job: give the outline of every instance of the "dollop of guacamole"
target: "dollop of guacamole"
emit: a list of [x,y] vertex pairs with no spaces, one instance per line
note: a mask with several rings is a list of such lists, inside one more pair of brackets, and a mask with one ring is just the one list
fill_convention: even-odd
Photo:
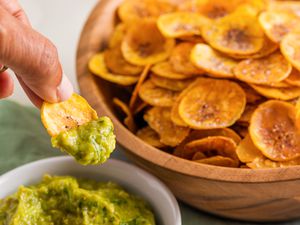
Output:
[[46,174],[41,183],[30,187],[20,187],[18,192],[0,201],[0,225],[35,225],[39,224],[46,225],[155,225],[154,215],[146,202],[139,198],[126,192],[123,188],[114,183],[104,183],[88,180],[78,179],[71,177],[53,177]]
[[91,121],[87,123],[77,127],[61,133],[51,139],[52,145],[53,147],[58,148],[67,153],[71,155],[80,163],[84,165],[93,164],[97,164],[104,163],[108,159],[115,148],[116,142],[114,133],[114,129],[112,121],[107,117],[101,117],[96,120]]

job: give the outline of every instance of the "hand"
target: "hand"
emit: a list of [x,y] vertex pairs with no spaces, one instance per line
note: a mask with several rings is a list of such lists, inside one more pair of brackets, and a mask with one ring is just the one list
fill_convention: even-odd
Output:
[[[0,0],[0,66],[5,65],[14,71],[20,83],[30,100],[38,107],[40,107],[43,101],[52,102],[57,102],[67,100],[73,92],[73,89],[71,84],[67,77],[63,74],[56,47],[46,38],[34,30],[32,28],[26,15],[16,0]],[[7,97],[13,93],[13,81],[9,74],[5,72],[0,74],[0,98]]]

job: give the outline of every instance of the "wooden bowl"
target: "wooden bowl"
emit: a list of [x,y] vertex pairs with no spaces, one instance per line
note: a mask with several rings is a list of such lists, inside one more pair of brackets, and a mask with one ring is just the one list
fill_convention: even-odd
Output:
[[190,205],[207,212],[222,216],[241,220],[256,221],[282,221],[295,219],[300,217],[300,166],[286,168],[254,170],[248,169],[239,169],[218,167],[200,164],[185,160],[166,153],[147,144],[138,138],[123,126],[117,117],[112,107],[112,97],[120,92],[120,88],[114,85],[92,75],[89,71],[87,65],[90,57],[104,48],[111,33],[116,19],[115,14],[115,10],[122,0],[101,0],[91,14],[82,32],[77,53],[77,72],[80,89],[82,94],[98,112],[101,115],[106,115],[112,118],[115,125],[116,133],[119,144],[124,147],[127,155],[134,163],[155,175],[165,182],[177,197],[177,198]]

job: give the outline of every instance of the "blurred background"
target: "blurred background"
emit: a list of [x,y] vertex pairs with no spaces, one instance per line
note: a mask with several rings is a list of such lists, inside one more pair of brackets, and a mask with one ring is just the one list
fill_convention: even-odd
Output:
[[[73,84],[76,92],[78,91],[78,87],[76,79],[75,60],[77,43],[79,39],[80,33],[89,14],[93,7],[99,0],[53,0],[49,1],[45,0],[18,0],[26,12],[34,28],[52,41],[57,46],[63,68],[65,72]],[[10,98],[23,104],[32,105],[13,75],[15,82],[15,89],[14,93]]]

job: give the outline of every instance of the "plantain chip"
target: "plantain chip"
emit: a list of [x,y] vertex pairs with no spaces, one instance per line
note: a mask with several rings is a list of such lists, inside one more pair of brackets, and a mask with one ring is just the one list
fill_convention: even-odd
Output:
[[292,30],[296,28],[300,21],[300,18],[299,18],[294,15],[280,10],[281,11],[268,11],[261,13],[259,17],[259,21],[267,36],[274,42],[279,43],[285,35],[292,31]]
[[223,0],[213,0],[215,1],[207,0],[187,0],[189,1],[184,1],[179,7],[180,10],[183,11],[198,13],[203,15],[210,19],[219,19],[233,12],[239,7],[243,4],[249,4],[255,7],[259,10],[265,9],[267,5],[265,0],[231,0],[230,3]]
[[127,86],[131,85],[137,82],[139,78],[136,76],[130,76],[114,74],[110,73],[107,68],[104,61],[104,55],[103,53],[99,53],[99,54],[94,55],[90,60],[88,65],[91,72],[96,75],[100,77],[105,80],[115,83],[120,85]]
[[204,26],[202,30],[202,35],[205,41],[209,43],[212,47],[224,53],[230,54],[247,55],[257,53],[263,47],[264,41],[264,33],[257,20],[256,16],[250,13],[246,13],[242,14],[237,12],[229,15]]
[[127,25],[123,23],[119,23],[114,29],[114,30],[109,40],[109,48],[114,48],[120,46],[124,37],[126,33],[127,27]]
[[163,36],[157,28],[155,20],[149,19],[144,19],[136,22],[130,26],[123,40],[121,47],[122,52],[125,59],[129,62],[135,65],[140,65],[142,66],[154,64],[163,61],[168,58],[176,42],[172,39],[168,39]]
[[298,70],[300,70],[300,33],[292,32],[291,32],[284,37],[281,42],[280,47],[282,53],[289,62]]
[[186,79],[182,80],[176,80],[163,77],[158,76],[154,74],[152,74],[150,78],[150,79],[156,86],[174,91],[181,91],[188,87],[194,80],[193,78]]
[[167,89],[156,86],[150,79],[142,84],[139,91],[139,95],[142,100],[147,103],[153,106],[167,107],[171,107],[176,99],[179,95],[179,92],[172,91]]
[[234,167],[234,168],[238,167],[237,162],[234,160],[228,157],[218,156],[215,156],[207,158],[196,160],[195,161],[195,162],[211,165],[225,167]]
[[190,75],[200,75],[204,73],[204,71],[194,66],[190,59],[190,55],[193,48],[194,48],[195,44],[187,42],[183,42],[183,43],[178,44],[173,50],[169,60],[170,63],[175,72]]
[[254,144],[250,136],[251,135],[247,135],[239,144],[237,147],[236,152],[238,157],[241,162],[246,163],[250,163],[257,159],[258,158],[264,158],[264,156],[261,152]]
[[221,128],[221,129],[201,130],[192,130],[188,136],[178,145],[173,153],[175,155],[179,157],[184,158],[185,154],[185,149],[184,149],[186,144],[192,141],[198,140],[209,137],[219,136],[226,137],[232,139],[237,145],[241,140],[241,139],[239,135],[234,131],[232,129],[226,128]]
[[151,128],[148,126],[138,130],[138,131],[136,135],[141,139],[152,146],[158,148],[162,148],[166,146],[160,142],[160,138],[157,132],[156,132]]
[[286,167],[300,165],[300,158],[295,158],[297,159],[281,162],[276,162],[266,158],[256,158],[253,162],[249,163],[247,163],[247,166],[252,169],[260,169],[277,168],[284,168]]
[[124,120],[124,123],[127,128],[132,132],[135,133],[137,127],[134,120],[133,116],[130,110],[128,105],[119,99],[117,98],[113,98],[113,102],[115,106],[117,106],[120,110],[121,108],[122,114],[123,112],[126,116]]
[[147,123],[148,123],[150,127],[158,133],[160,137],[160,141],[164,144],[168,146],[172,146],[172,147],[176,146],[180,143],[188,136],[190,129],[185,127],[181,127],[176,125],[171,121],[170,116],[170,108],[162,107],[153,107],[153,108],[149,110],[144,114],[144,118]]
[[193,49],[191,53],[191,60],[194,64],[194,65],[203,70],[207,72],[209,76],[220,78],[232,78],[234,77],[233,70],[236,65],[237,65],[237,61],[219,53],[212,49],[209,45],[203,44],[197,44]]
[[247,59],[251,58],[254,59],[258,59],[264,57],[265,57],[271,54],[277,50],[279,46],[278,44],[272,41],[268,38],[265,36],[264,38],[263,47],[257,52],[253,54],[245,55],[234,54],[230,54],[229,53],[230,57],[237,59]]
[[184,122],[194,129],[211,129],[227,127],[232,125],[239,119],[243,112],[246,104],[246,95],[242,88],[237,84],[231,81],[225,80],[220,80],[208,78],[198,78],[197,80],[198,84],[187,93],[182,99],[179,105],[179,113]]
[[67,131],[71,129],[79,126],[98,118],[96,111],[92,108],[84,98],[79,95],[74,93],[68,100],[63,102],[57,103],[51,103],[43,102],[41,109],[41,119],[43,124],[50,136],[55,136],[64,131]]
[[298,70],[294,69],[292,69],[292,71],[290,75],[285,79],[285,82],[289,84],[289,85],[296,86],[300,87],[300,72]]
[[237,78],[243,81],[248,83],[261,84],[268,85],[274,83],[278,83],[288,77],[291,72],[292,68],[291,64],[286,60],[280,52],[276,52],[264,58],[256,59],[247,59],[240,62],[234,69],[234,73]]
[[237,145],[236,144],[231,138],[220,136],[211,136],[213,137],[209,137],[197,140],[192,141],[188,143],[184,146],[184,154],[183,158],[190,159],[192,159],[193,155],[197,152],[201,152],[205,154],[208,157],[216,156],[218,155],[231,158],[235,160],[238,165],[238,158],[236,153],[236,149]]
[[124,58],[121,51],[120,46],[112,48],[111,48],[104,51],[104,62],[108,70],[114,74],[126,75],[133,76],[138,76],[142,72],[143,68],[140,66],[133,65],[127,62]]
[[168,38],[177,38],[187,36],[201,35],[201,30],[204,25],[208,23],[208,20],[204,17],[199,14],[195,13],[185,12],[175,12],[171,13],[162,15],[158,18],[157,23],[159,29],[164,36]]
[[300,2],[298,1],[286,0],[284,1],[270,1],[270,3],[268,6],[268,11],[276,11],[285,12],[291,14],[292,14],[299,17],[300,15]]
[[253,142],[258,149],[268,158],[275,161],[285,161],[294,159],[300,156],[300,132],[296,125],[296,112],[295,107],[291,104],[283,101],[271,100],[260,105],[255,111],[252,116],[250,125],[249,130]]
[[167,78],[170,79],[180,80],[189,78],[193,77],[192,75],[188,75],[180,73],[175,72],[171,65],[169,61],[165,61],[167,62],[162,62],[157,64],[152,67],[151,71],[157,75],[161,77]]
[[285,100],[290,100],[296,98],[300,96],[300,87],[293,86],[286,88],[282,88],[266,86],[254,85],[250,85],[253,89],[262,95],[268,98],[274,99]]
[[172,12],[175,8],[175,6],[164,0],[126,0],[119,6],[118,11],[118,15],[121,20],[122,21],[126,23],[133,23],[142,19],[147,18],[156,18],[161,15],[167,13]]

